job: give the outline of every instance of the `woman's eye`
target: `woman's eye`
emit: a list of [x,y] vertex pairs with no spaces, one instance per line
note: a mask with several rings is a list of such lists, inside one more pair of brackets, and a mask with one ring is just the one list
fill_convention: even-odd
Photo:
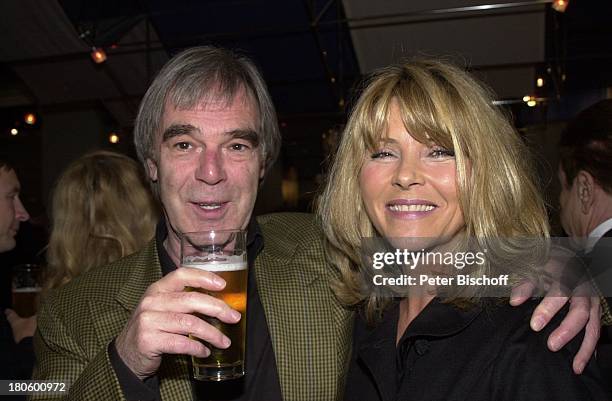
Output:
[[454,151],[443,148],[433,148],[431,152],[431,156],[435,158],[453,157],[455,156],[455,152]]
[[387,151],[380,151],[376,152],[371,155],[371,159],[380,159],[390,157],[394,156],[393,155],[391,152]]

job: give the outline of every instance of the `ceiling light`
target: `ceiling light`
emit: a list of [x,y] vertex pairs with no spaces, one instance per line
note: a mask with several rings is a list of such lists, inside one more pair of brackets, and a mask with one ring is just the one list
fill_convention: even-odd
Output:
[[24,117],[24,120],[26,124],[30,125],[34,125],[36,122],[36,115],[33,113],[26,113]]
[[114,144],[118,143],[120,139],[118,135],[115,133],[111,133],[109,136],[109,142],[113,144]]
[[565,12],[569,2],[569,0],[554,0],[551,5],[554,10],[561,13]]
[[18,130],[16,128],[12,128],[10,131],[11,135],[16,136],[18,134]]
[[106,61],[107,57],[106,53],[103,48],[98,48],[94,46],[91,51],[90,55],[92,59],[96,64],[100,64]]
[[544,79],[540,77],[538,77],[536,81],[537,88],[538,87],[543,87],[544,85]]

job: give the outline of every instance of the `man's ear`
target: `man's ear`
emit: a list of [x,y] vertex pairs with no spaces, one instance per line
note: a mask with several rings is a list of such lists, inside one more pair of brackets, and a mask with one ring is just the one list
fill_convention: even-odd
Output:
[[151,159],[147,158],[146,160],[147,170],[148,175],[151,181],[156,182],[158,179],[158,171],[156,162]]
[[591,208],[594,202],[594,191],[595,181],[592,175],[586,171],[580,170],[577,175],[575,179],[575,185],[577,185],[577,192],[582,213],[587,214]]

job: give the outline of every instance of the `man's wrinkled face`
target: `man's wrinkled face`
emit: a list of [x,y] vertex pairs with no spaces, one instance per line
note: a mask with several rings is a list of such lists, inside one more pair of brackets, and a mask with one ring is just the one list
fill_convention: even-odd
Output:
[[16,244],[15,237],[19,229],[20,222],[28,220],[29,216],[19,197],[20,188],[20,184],[16,175],[15,171],[0,168],[0,252],[8,251],[14,248]]
[[236,94],[231,102],[211,100],[186,111],[167,104],[163,113],[159,156],[157,161],[147,160],[150,178],[158,182],[159,194],[165,213],[169,230],[167,248],[174,257],[178,256],[179,233],[218,229],[245,229],[249,222],[256,198],[259,181],[264,175],[263,157],[260,153],[257,109],[253,99],[242,89]]

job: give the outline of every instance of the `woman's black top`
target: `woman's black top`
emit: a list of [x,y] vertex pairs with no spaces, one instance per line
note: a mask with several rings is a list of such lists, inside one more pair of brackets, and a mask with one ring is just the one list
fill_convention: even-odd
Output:
[[396,337],[400,303],[395,302],[384,314],[381,322],[374,327],[369,327],[361,316],[357,317],[354,330],[353,349],[345,391],[345,401],[433,400],[507,401],[532,400],[610,400],[607,388],[602,383],[599,371],[592,359],[582,375],[575,375],[572,369],[572,361],[582,341],[583,333],[558,352],[550,352],[546,345],[547,337],[566,313],[561,313],[541,332],[533,332],[529,326],[530,317],[537,303],[533,300],[519,307],[512,307],[506,302],[491,301],[465,310],[435,299],[410,323],[396,347]]

